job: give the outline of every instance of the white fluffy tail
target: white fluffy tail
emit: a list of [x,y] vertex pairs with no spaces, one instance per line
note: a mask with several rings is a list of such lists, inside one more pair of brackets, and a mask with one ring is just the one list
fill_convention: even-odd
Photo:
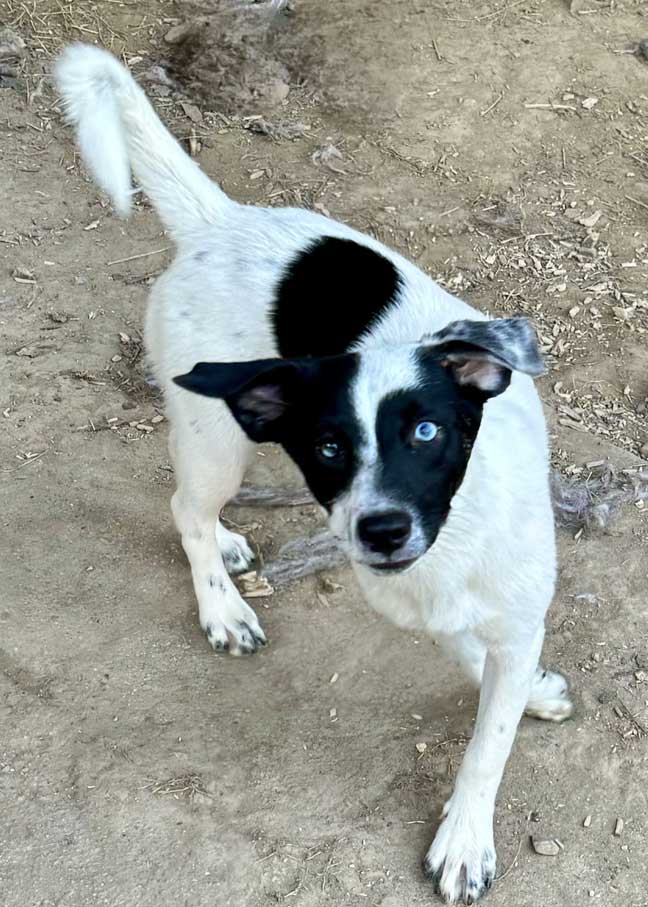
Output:
[[79,44],[67,48],[56,63],[55,74],[69,120],[76,126],[78,142],[85,162],[100,187],[109,194],[118,214],[125,217],[131,209],[132,186],[131,171],[153,203],[165,226],[177,241],[216,220],[232,202],[183,150],[161,122],[144,93],[124,66],[110,53],[94,46]]

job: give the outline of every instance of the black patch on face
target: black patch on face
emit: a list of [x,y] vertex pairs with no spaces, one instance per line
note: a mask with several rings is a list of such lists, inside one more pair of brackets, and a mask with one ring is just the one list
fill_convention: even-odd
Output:
[[[418,352],[421,387],[392,393],[380,403],[377,413],[376,426],[380,465],[378,487],[398,506],[408,506],[418,517],[417,522],[423,529],[428,547],[432,545],[448,515],[453,497],[463,480],[482,417],[482,401],[456,384],[449,370],[441,366],[437,357],[426,349]],[[417,441],[414,436],[417,424],[426,421],[434,423],[439,429],[436,437],[429,441]]]
[[312,244],[291,262],[277,287],[272,318],[278,349],[282,357],[333,356],[348,351],[355,342],[373,326],[395,301],[400,279],[398,271],[388,259],[357,242],[324,236]]
[[281,444],[301,470],[308,486],[319,503],[328,508],[349,486],[357,468],[357,451],[363,439],[362,429],[354,414],[351,399],[351,385],[357,371],[359,358],[355,353],[316,359],[263,360],[239,363],[198,363],[189,374],[174,379],[181,387],[208,396],[223,399],[240,426],[252,440],[258,443],[269,441]]

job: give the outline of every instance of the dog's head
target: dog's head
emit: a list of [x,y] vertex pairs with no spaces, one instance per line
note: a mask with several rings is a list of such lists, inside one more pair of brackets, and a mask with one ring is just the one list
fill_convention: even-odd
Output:
[[447,517],[453,497],[463,479],[481,421],[484,403],[508,388],[513,370],[536,376],[543,370],[535,333],[525,318],[457,322],[413,345],[387,346],[325,358],[275,359],[230,363],[199,363],[189,373],[174,380],[181,387],[200,394],[223,399],[241,428],[254,442],[279,442],[299,467],[313,495],[328,512],[331,529],[353,559],[379,572],[395,572],[407,568],[430,548]]

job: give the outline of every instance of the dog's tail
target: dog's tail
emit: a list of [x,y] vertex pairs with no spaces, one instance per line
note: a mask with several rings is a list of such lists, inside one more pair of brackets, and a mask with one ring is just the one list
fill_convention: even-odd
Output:
[[183,150],[160,121],[146,96],[125,67],[109,52],[93,46],[79,44],[68,47],[57,61],[55,75],[69,120],[76,126],[78,142],[85,162],[100,187],[109,194],[118,215],[125,216],[130,212],[132,193],[131,170],[153,203],[165,225],[177,242],[218,218],[232,202]]

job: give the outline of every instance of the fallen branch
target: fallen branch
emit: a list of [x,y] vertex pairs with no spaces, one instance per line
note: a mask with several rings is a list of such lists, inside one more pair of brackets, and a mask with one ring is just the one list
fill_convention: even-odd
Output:
[[[574,530],[585,528],[607,529],[624,505],[648,501],[648,468],[620,472],[607,463],[600,472],[585,479],[565,479],[556,472],[551,475],[551,489],[557,526]],[[274,586],[286,585],[309,575],[339,567],[348,560],[329,531],[323,530],[309,538],[291,541],[281,548],[276,559],[266,564],[260,574]],[[270,488],[257,486],[243,486],[232,503],[241,506],[281,507],[313,504],[314,500],[307,489]]]
[[240,491],[231,503],[238,506],[257,506],[273,508],[291,506],[313,505],[314,501],[310,493],[306,488],[300,489],[264,487],[249,485],[241,486]]

